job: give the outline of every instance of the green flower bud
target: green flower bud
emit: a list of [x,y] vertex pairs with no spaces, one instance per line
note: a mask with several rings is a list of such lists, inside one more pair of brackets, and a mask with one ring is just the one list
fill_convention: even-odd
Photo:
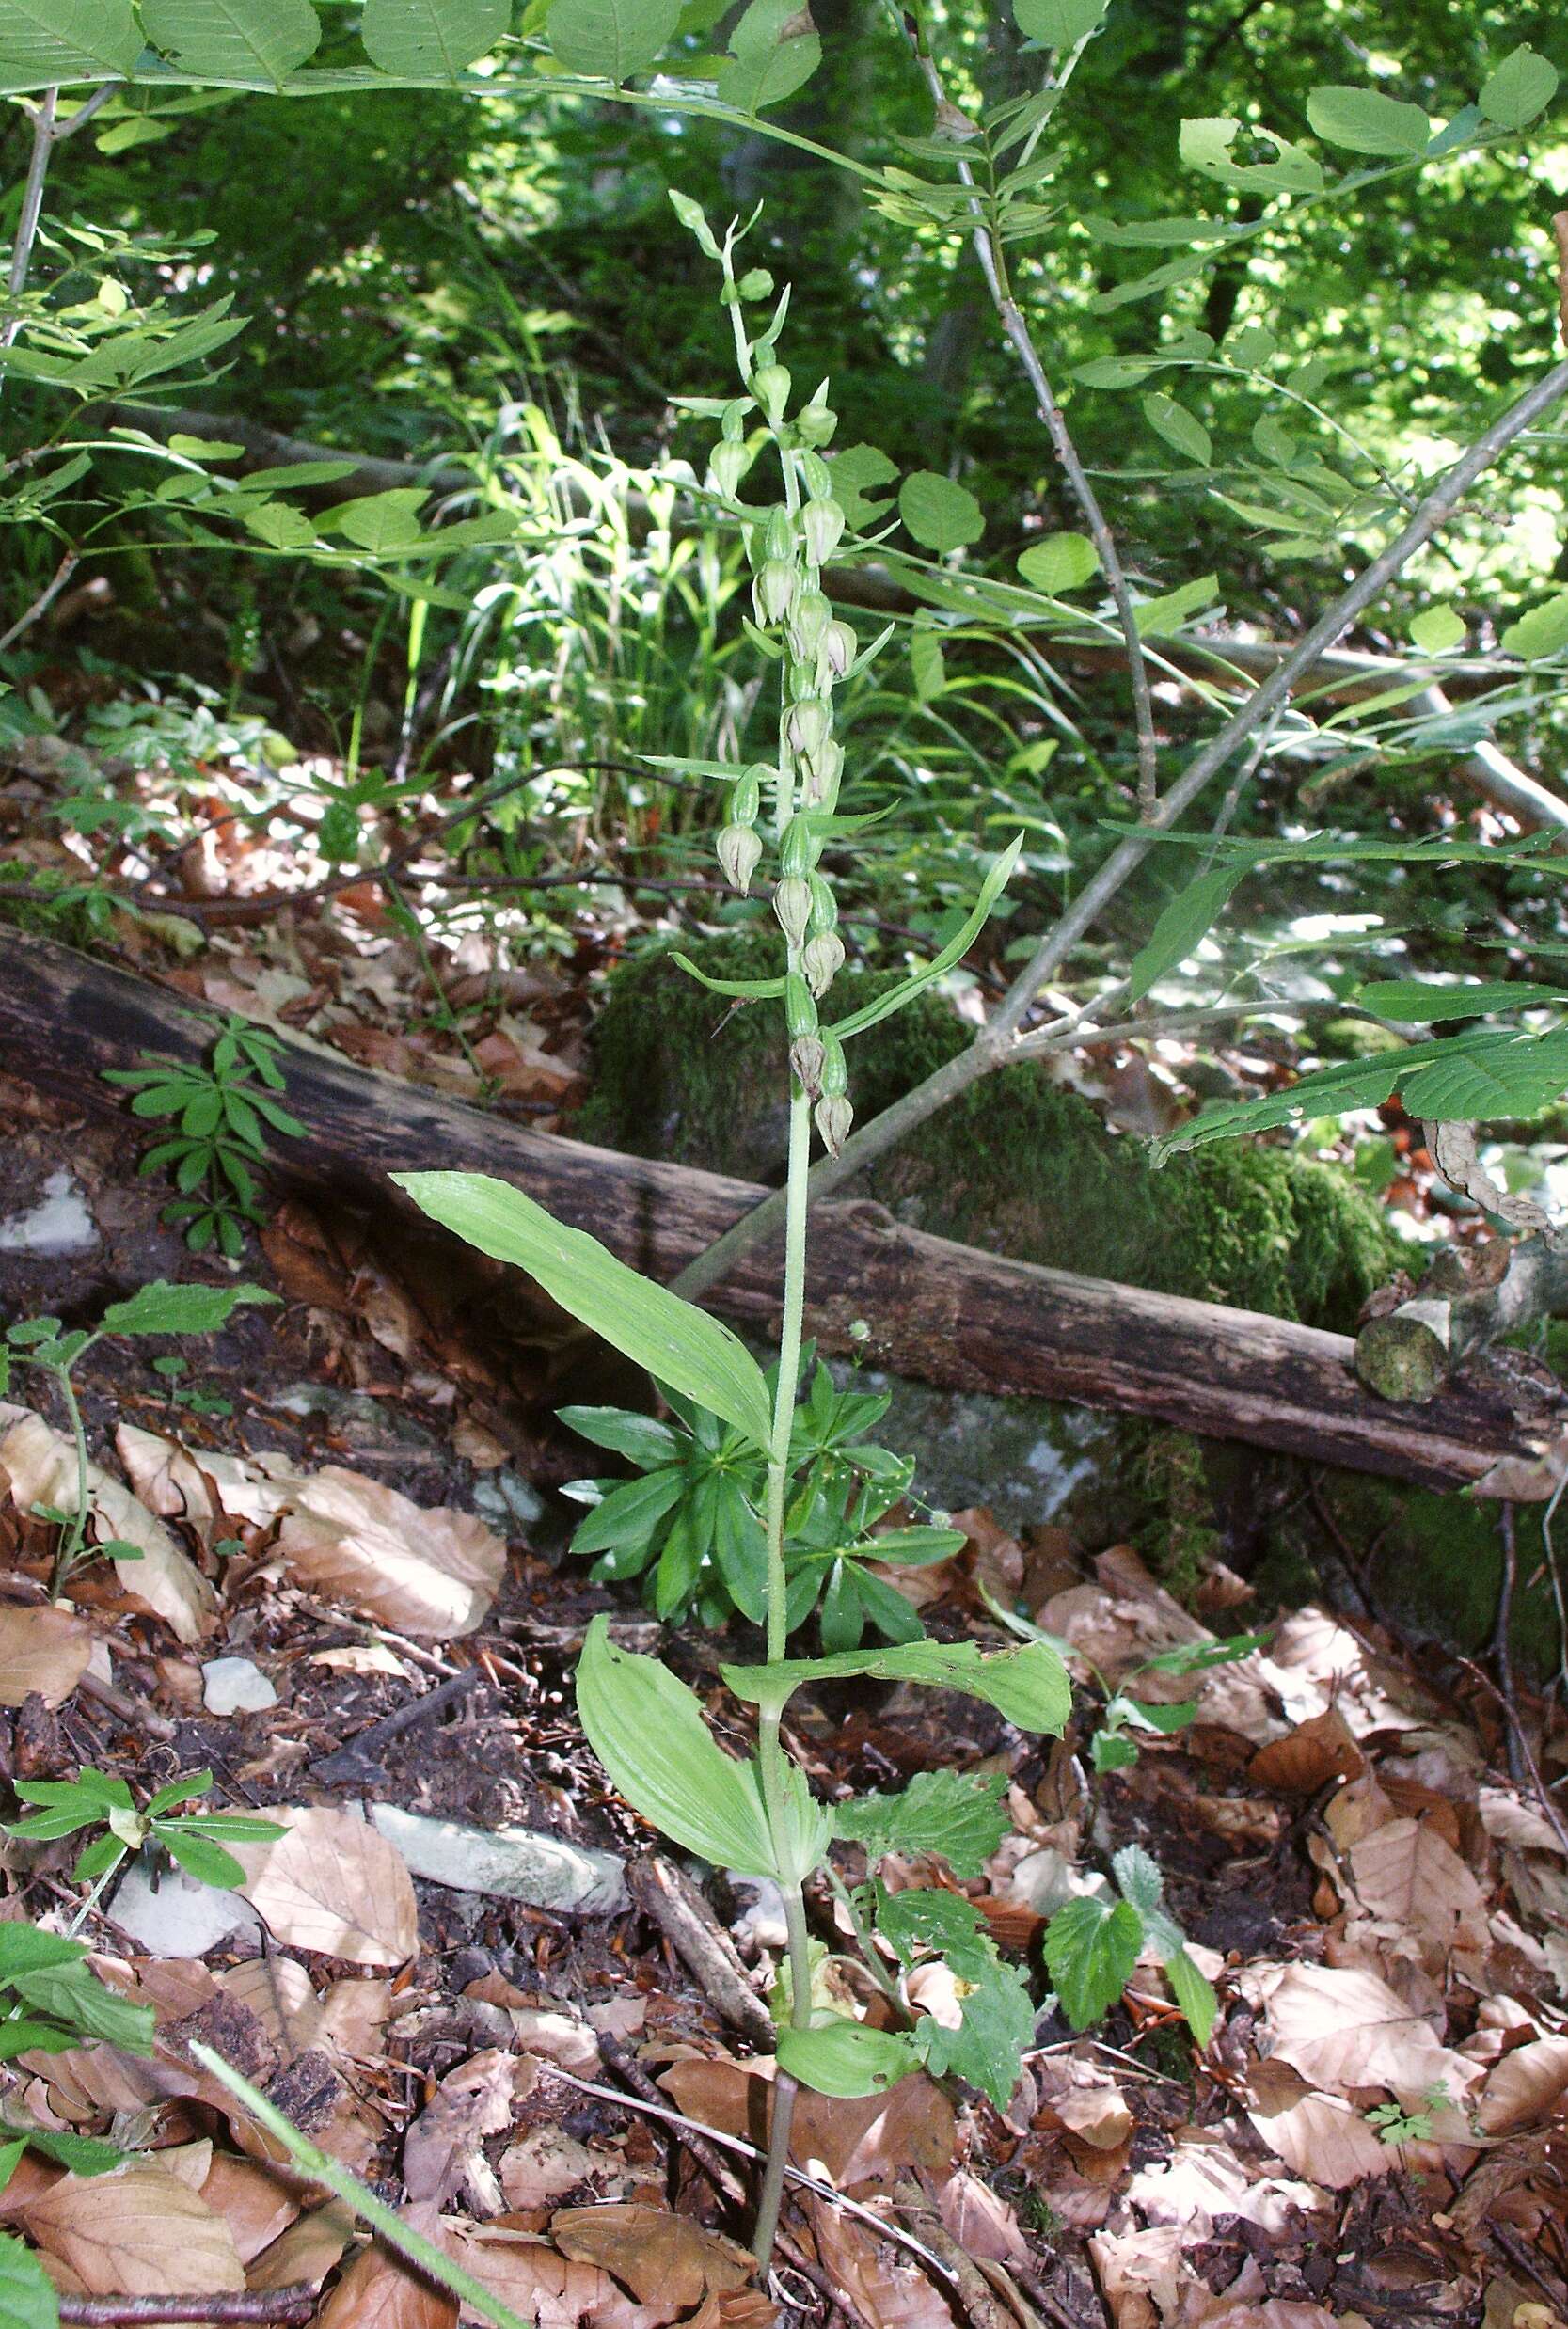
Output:
[[762,854],[762,844],[751,826],[743,823],[732,823],[721,829],[716,839],[716,852],[721,869],[726,880],[743,895],[749,892],[750,884]]
[[810,889],[805,879],[798,876],[789,876],[781,879],[776,886],[773,897],[773,907],[776,917],[792,945],[800,946],[807,935],[811,904]]
[[736,444],[744,442],[747,420],[753,407],[754,402],[752,398],[743,396],[731,400],[727,404],[721,420],[721,431],[723,441]]
[[792,705],[785,715],[784,729],[786,741],[795,752],[811,754],[830,740],[831,734],[831,716],[827,705],[815,699],[807,699]]
[[820,1088],[819,1082],[824,1054],[822,1043],[817,1036],[807,1034],[795,1039],[790,1046],[791,1064],[797,1078],[807,1096],[816,1100]]
[[813,659],[825,632],[832,621],[832,607],[825,594],[819,590],[802,590],[790,615],[788,637],[791,654],[800,660]]
[[730,823],[749,827],[754,824],[761,807],[761,787],[758,769],[749,767],[732,787],[729,800],[728,819]]
[[777,625],[787,618],[800,587],[800,577],[795,565],[775,560],[769,560],[764,563],[753,586],[753,603],[758,621],[764,625]]
[[835,1158],[841,1153],[853,1124],[853,1108],[847,1097],[841,1096],[824,1097],[817,1101],[815,1111],[815,1118],[819,1133],[830,1155]]
[[832,930],[836,927],[838,917],[836,903],[830,884],[820,873],[813,871],[806,876],[813,895],[809,929],[813,935]]
[[774,287],[773,277],[765,268],[750,269],[740,277],[736,287],[742,299],[747,301],[761,300],[769,296]]
[[833,620],[825,627],[818,647],[819,658],[826,663],[832,677],[841,678],[847,673],[856,657],[858,642],[850,626],[840,620]]
[[824,404],[815,400],[802,408],[796,419],[797,433],[803,443],[815,450],[831,443],[837,427],[838,415]]
[[800,473],[808,497],[813,499],[827,499],[832,497],[832,472],[826,461],[816,451],[806,451],[800,455]]
[[846,958],[846,949],[836,931],[831,929],[818,932],[807,938],[801,956],[803,974],[814,996],[820,997],[827,992]]
[[799,973],[792,972],[786,974],[784,991],[786,1022],[791,1038],[816,1035],[818,1031],[818,1016],[811,989],[805,977]]
[[829,498],[809,500],[801,513],[800,527],[809,558],[819,567],[828,562],[844,533],[846,521],[843,510],[835,500]]
[[791,375],[786,367],[770,362],[759,367],[753,375],[752,386],[770,422],[777,424],[783,418],[791,390]]
[[797,552],[796,531],[788,511],[782,506],[776,506],[768,513],[764,540],[767,559],[793,562]]
[[823,1031],[824,1060],[820,1077],[821,1089],[825,1098],[844,1097],[847,1090],[847,1067],[843,1044],[840,1038],[830,1031]]
[[709,475],[716,489],[727,498],[733,498],[751,466],[751,455],[742,442],[722,441],[714,448],[709,466]]
[[790,818],[782,837],[780,858],[781,871],[786,877],[808,878],[819,849],[815,840],[807,818],[801,815],[795,815]]
[[812,809],[831,808],[836,799],[844,765],[844,753],[841,747],[830,740],[805,758],[804,764],[806,774],[805,796],[806,805]]

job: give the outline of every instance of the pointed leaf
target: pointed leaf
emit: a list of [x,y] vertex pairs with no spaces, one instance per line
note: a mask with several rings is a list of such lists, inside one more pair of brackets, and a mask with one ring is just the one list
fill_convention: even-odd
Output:
[[1042,1642],[984,1656],[973,1640],[949,1643],[921,1640],[883,1648],[755,1666],[723,1665],[720,1671],[736,1696],[771,1711],[782,1707],[796,1689],[808,1682],[867,1675],[880,1679],[912,1681],[988,1701],[1019,1728],[1059,1735],[1070,1712],[1070,1687],[1063,1661]]
[[101,1320],[101,1331],[114,1336],[207,1334],[221,1329],[238,1307],[249,1304],[276,1304],[280,1298],[254,1283],[230,1287],[155,1281],[142,1287],[126,1301],[110,1306]]
[[1017,563],[1024,581],[1048,595],[1055,596],[1089,581],[1100,570],[1099,556],[1088,537],[1075,532],[1062,532],[1032,545],[1020,555]]
[[142,19],[149,40],[184,71],[206,80],[260,79],[279,87],[285,76],[312,54],[321,39],[321,23],[309,0],[142,0]]
[[780,2067],[815,2092],[840,2098],[857,2098],[882,2091],[920,2068],[920,2059],[911,2039],[900,2033],[878,2030],[837,2016],[807,2030],[783,2029],[778,2036],[777,2057]]
[[743,1343],[725,1326],[624,1264],[587,1233],[568,1228],[512,1185],[488,1176],[438,1171],[391,1176],[426,1213],[483,1252],[529,1272],[563,1308],[656,1377],[736,1426],[752,1444],[767,1452],[771,1434],[771,1406],[762,1373]]
[[565,71],[586,77],[604,78],[619,84],[652,66],[673,36],[680,14],[680,0],[551,0],[546,28],[555,57]]
[[974,909],[960,929],[920,972],[837,1024],[832,1030],[842,1041],[863,1031],[904,1006],[913,996],[960,960],[986,923],[991,908],[1009,879],[1022,847],[1023,836],[1021,832],[994,862],[985,879]]
[[1479,104],[1483,117],[1503,129],[1517,129],[1527,125],[1548,106],[1556,93],[1560,78],[1556,68],[1526,43],[1515,48],[1492,73],[1480,90]]
[[1186,1950],[1182,1948],[1165,1960],[1164,1971],[1174,1997],[1185,2019],[1199,2048],[1206,2048],[1212,2036],[1218,2010],[1218,2002],[1213,1988]]
[[1138,1001],[1163,977],[1191,957],[1224,911],[1235,888],[1249,869],[1243,865],[1227,863],[1212,867],[1178,894],[1164,909],[1147,943],[1134,959],[1129,973],[1128,1001]]
[[1052,1917],[1043,1941],[1044,1961],[1068,2020],[1075,2029],[1085,2029],[1104,2016],[1121,1996],[1134,1970],[1143,1945],[1143,1921],[1136,1909],[1125,1901],[1085,1897],[1069,1901]]
[[133,71],[145,45],[130,0],[0,0],[0,92],[22,91],[88,79],[120,79]]
[[8,2329],[59,2329],[58,2302],[55,2287],[36,2256],[10,2233],[0,2233],[0,2322]]
[[1106,11],[1109,0],[1014,0],[1014,15],[1020,30],[1029,39],[1056,49],[1069,48],[1092,32]]
[[1307,96],[1307,112],[1313,130],[1325,141],[1355,152],[1392,157],[1409,157],[1424,153],[1431,140],[1432,125],[1423,107],[1402,103],[1377,91],[1353,86],[1332,85],[1316,88]]
[[978,541],[984,531],[984,516],[979,503],[967,489],[937,472],[916,471],[906,478],[900,488],[897,505],[907,530],[922,546],[944,553]]
[[411,77],[454,80],[464,69],[492,47],[507,31],[510,20],[509,0],[366,0],[360,29],[362,42],[372,62],[385,72]]
[[1483,981],[1451,984],[1412,979],[1370,982],[1357,989],[1351,999],[1370,1012],[1407,1023],[1429,1023],[1436,1021],[1467,1019],[1521,1008],[1568,1005],[1568,993],[1558,988],[1519,981]]

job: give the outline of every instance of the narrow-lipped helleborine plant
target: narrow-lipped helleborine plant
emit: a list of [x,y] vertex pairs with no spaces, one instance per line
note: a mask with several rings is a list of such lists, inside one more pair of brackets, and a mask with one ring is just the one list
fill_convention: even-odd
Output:
[[[789,1660],[784,1551],[802,1330],[812,1123],[834,1154],[852,1122],[846,1045],[956,962],[979,931],[1018,855],[1018,841],[991,866],[972,916],[937,958],[865,1008],[832,1022],[827,1002],[844,956],[823,849],[863,821],[836,813],[846,754],[834,737],[833,689],[865,656],[821,590],[821,569],[846,531],[825,452],[836,426],[822,386],[791,412],[793,381],[777,355],[787,293],[756,340],[748,335],[743,309],[773,293],[766,270],[735,271],[736,226],[720,246],[696,204],[676,195],[675,209],[723,275],[722,299],[732,317],[743,392],[692,407],[721,421],[708,488],[745,532],[753,574],[753,643],[782,669],[776,759],[764,765],[681,765],[730,788],[717,852],[727,879],[746,892],[771,848],[772,902],[784,946],[780,974],[763,981],[709,983],[721,993],[782,1006],[791,1087],[782,1336],[775,1392],[736,1336],[498,1179],[455,1172],[397,1176],[423,1211],[489,1255],[528,1270],[562,1307],[666,1386],[721,1418],[766,1458],[767,1663],[721,1669],[731,1690],[758,1708],[757,1754],[739,1763],[715,1743],[697,1696],[658,1660],[618,1649],[602,1616],[590,1625],[576,1684],[583,1728],[618,1792],[669,1838],[719,1866],[775,1883],[784,1900],[789,1953],[774,1992],[779,2073],[755,2230],[756,2256],[766,2263],[776,2227],[797,2083],[841,2097],[872,2093],[918,2068],[965,2078],[1005,2104],[1033,2034],[1034,2011],[1022,1973],[1002,1962],[972,1904],[954,1891],[887,1891],[872,1873],[885,1853],[941,1852],[958,1877],[975,1876],[1006,1830],[1000,1781],[942,1771],[920,1774],[902,1794],[821,1805],[780,1736],[789,1696],[811,1680],[862,1675],[928,1683],[987,1700],[1019,1728],[1059,1733],[1070,1708],[1067,1672],[1045,1642],[983,1656],[975,1643],[920,1640]],[[874,2006],[861,2019],[808,1934],[804,1885],[820,1870],[863,1958]],[[945,1959],[962,2009],[957,2025],[915,2009],[903,1984],[917,1964]],[[827,1862],[835,1838],[864,1850],[868,1878],[851,1891]],[[740,499],[740,487],[765,456],[777,465],[780,497],[768,505]]]

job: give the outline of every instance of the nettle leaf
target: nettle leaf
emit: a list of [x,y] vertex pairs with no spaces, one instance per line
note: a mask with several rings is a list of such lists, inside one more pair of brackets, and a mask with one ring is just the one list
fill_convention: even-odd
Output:
[[313,53],[321,39],[321,23],[309,0],[142,0],[142,20],[149,41],[185,71],[212,80],[262,78],[277,87]]
[[1135,1968],[1144,1942],[1143,1921],[1137,1909],[1126,1902],[1086,1896],[1069,1902],[1051,1918],[1043,1941],[1044,1961],[1067,2018],[1074,2029],[1085,2029],[1102,2018],[1120,1998]]
[[1369,982],[1356,990],[1351,1000],[1372,1013],[1412,1024],[1478,1017],[1516,1008],[1568,1005],[1568,993],[1559,988],[1511,981],[1469,982],[1450,985],[1415,979]]
[[385,72],[408,76],[453,79],[505,35],[510,22],[510,0],[365,0],[359,36],[372,61]]
[[1147,1851],[1137,1845],[1130,1845],[1114,1855],[1112,1866],[1117,1884],[1124,1898],[1145,1916],[1158,1909],[1164,1893],[1164,1877],[1158,1864]]
[[110,1335],[182,1335],[216,1332],[226,1325],[235,1310],[246,1305],[276,1305],[280,1297],[257,1285],[247,1283],[230,1287],[156,1281],[140,1288],[132,1297],[104,1310],[100,1329]]
[[145,43],[130,0],[0,0],[0,92],[23,91],[82,79],[120,79],[133,72]]
[[1329,85],[1311,90],[1306,104],[1311,128],[1325,141],[1355,152],[1390,157],[1412,157],[1425,152],[1432,139],[1432,122],[1423,108],[1355,86]]
[[1001,1799],[1006,1782],[1002,1774],[976,1776],[945,1769],[918,1773],[899,1794],[871,1793],[833,1806],[833,1831],[838,1838],[862,1845],[872,1863],[889,1853],[942,1855],[960,1881],[976,1878],[1011,1827]]
[[546,18],[546,30],[556,59],[568,72],[622,83],[651,66],[673,39],[680,12],[679,0],[552,0]]
[[1091,540],[1077,532],[1062,532],[1030,546],[1018,557],[1018,568],[1026,582],[1048,595],[1056,596],[1088,582],[1100,570],[1100,559]]
[[1070,1713],[1070,1686],[1065,1667],[1055,1652],[1040,1642],[985,1656],[974,1641],[944,1643],[922,1640],[877,1650],[845,1653],[814,1659],[786,1660],[753,1667],[724,1664],[720,1671],[736,1696],[769,1710],[783,1707],[794,1691],[808,1682],[864,1675],[950,1689],[989,1702],[1018,1728],[1059,1735]]
[[1036,2012],[1022,1970],[1004,1962],[991,1948],[983,1969],[961,1976],[967,1987],[960,2000],[961,2020],[957,2030],[924,2015],[912,2034],[933,2075],[957,2075],[985,2093],[999,2110],[1006,2110],[1022,2076],[1024,2052],[1034,2043]]
[[395,1174],[391,1178],[430,1216],[480,1250],[529,1272],[565,1310],[662,1382],[736,1427],[751,1444],[767,1452],[771,1435],[771,1406],[763,1374],[746,1347],[727,1327],[624,1264],[593,1237],[563,1226],[521,1192],[493,1177],[453,1172]]
[[920,2068],[920,2057],[911,2037],[834,2016],[803,2031],[786,2027],[779,2032],[777,2053],[779,2066],[813,2091],[838,2098],[851,2099],[883,2091]]
[[821,60],[821,43],[807,11],[795,0],[752,0],[731,37],[731,53],[720,66],[717,81],[718,95],[723,103],[751,117],[794,94],[816,71]]
[[583,1729],[612,1783],[628,1803],[672,1840],[716,1864],[744,1875],[780,1877],[755,1762],[737,1763],[723,1753],[710,1735],[700,1702],[659,1660],[620,1649],[611,1640],[605,1617],[591,1621],[576,1677],[577,1704]]
[[1532,660],[1554,655],[1568,645],[1568,592],[1546,601],[1518,620],[1503,632],[1500,643],[1506,652]]
[[1515,48],[1485,81],[1479,94],[1480,112],[1497,126],[1507,129],[1521,129],[1544,111],[1554,98],[1560,82],[1556,68],[1526,43]]
[[1133,960],[1129,973],[1128,1001],[1143,998],[1161,978],[1192,956],[1225,911],[1231,895],[1250,868],[1231,863],[1212,867],[1176,895],[1160,914],[1150,937]]
[[1105,13],[1110,0],[1014,0],[1014,17],[1024,37],[1058,50],[1071,47],[1094,30]]
[[1212,449],[1210,433],[1201,422],[1175,399],[1161,393],[1149,393],[1140,400],[1146,420],[1162,438],[1191,459],[1205,467],[1210,465]]
[[984,515],[976,498],[965,488],[937,472],[916,471],[904,480],[898,495],[899,513],[908,531],[924,547],[939,552],[950,551],[978,541],[984,531]]

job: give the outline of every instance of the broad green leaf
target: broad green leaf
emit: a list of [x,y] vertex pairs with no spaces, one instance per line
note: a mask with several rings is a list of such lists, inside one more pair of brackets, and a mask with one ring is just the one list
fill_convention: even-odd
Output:
[[1094,29],[1105,13],[1110,0],[1014,0],[1014,15],[1020,29],[1027,38],[1059,50],[1073,46]]
[[315,51],[321,37],[321,23],[309,0],[142,0],[141,14],[148,40],[186,71],[211,81],[263,79],[276,86]]
[[1242,124],[1235,116],[1185,119],[1181,123],[1178,144],[1184,164],[1219,182],[1240,191],[1314,194],[1322,190],[1324,181],[1322,166],[1312,154],[1259,125],[1249,125],[1249,135],[1258,136],[1274,149],[1274,159],[1266,162],[1237,163],[1230,151]]
[[1421,980],[1372,981],[1357,989],[1352,999],[1370,1012],[1411,1024],[1479,1017],[1517,1008],[1568,1005],[1568,992],[1557,988],[1513,981],[1465,982],[1451,985]]
[[1143,1944],[1143,1921],[1137,1909],[1126,1902],[1086,1896],[1069,1902],[1051,1918],[1043,1941],[1044,1962],[1071,2027],[1082,2031],[1102,2018],[1120,1998],[1135,1968]]
[[238,511],[242,522],[250,532],[272,548],[281,551],[298,550],[314,545],[317,540],[317,528],[304,513],[287,502],[266,501],[256,503],[246,501]]
[[659,1380],[736,1426],[752,1445],[767,1452],[771,1434],[771,1407],[762,1372],[739,1339],[717,1321],[625,1265],[590,1235],[565,1227],[511,1184],[484,1175],[436,1171],[391,1176],[423,1212],[482,1251],[529,1272],[564,1309]]
[[571,1405],[557,1410],[559,1418],[580,1436],[623,1456],[641,1469],[652,1470],[677,1463],[681,1445],[669,1426],[634,1411],[610,1407]]
[[910,638],[911,672],[917,700],[923,704],[934,701],[942,693],[946,682],[946,670],[941,636],[933,630],[916,629]]
[[135,2005],[103,1984],[83,1965],[17,1975],[11,1985],[28,2006],[82,2036],[92,2037],[144,2054],[150,2051],[154,2019],[151,2008]]
[[1018,557],[1018,568],[1026,582],[1048,595],[1056,596],[1088,582],[1100,570],[1100,560],[1092,543],[1085,535],[1063,531],[1030,546]]
[[1132,962],[1129,975],[1128,1001],[1141,1000],[1162,977],[1191,957],[1224,911],[1232,894],[1249,869],[1243,865],[1228,863],[1212,867],[1176,895],[1163,911],[1148,942]]
[[1488,78],[1480,91],[1479,103],[1481,114],[1494,124],[1506,129],[1521,129],[1544,111],[1555,96],[1560,79],[1556,68],[1526,43],[1515,48]]
[[192,1823],[160,1831],[161,1839],[179,1866],[196,1881],[218,1889],[232,1889],[245,1883],[246,1872],[239,1861],[220,1845],[198,1832],[203,1823]]
[[875,490],[897,482],[897,466],[879,449],[863,442],[833,455],[830,463],[833,497],[844,511],[849,532],[864,532],[887,515],[886,498],[872,499]]
[[352,499],[338,506],[321,519],[319,529],[323,534],[340,534],[356,546],[381,555],[392,555],[420,544],[426,538],[417,515],[430,498],[427,488],[416,486],[398,488]]
[[108,1307],[101,1322],[101,1331],[112,1335],[181,1335],[216,1332],[226,1325],[236,1308],[248,1305],[276,1305],[280,1297],[257,1285],[246,1283],[230,1287],[156,1281],[145,1285],[127,1300]]
[[1307,117],[1315,133],[1329,143],[1355,152],[1392,157],[1412,157],[1425,152],[1432,137],[1432,123],[1423,108],[1357,86],[1329,85],[1311,90],[1307,103]]
[[58,2301],[55,2287],[36,2256],[10,2233],[0,2233],[0,2321],[6,2329],[59,2329]]
[[1500,643],[1505,651],[1529,660],[1555,655],[1568,644],[1568,593],[1563,593],[1544,602],[1518,620],[1503,632]]
[[737,1481],[729,1476],[719,1479],[714,1514],[713,1560],[736,1607],[754,1624],[765,1624],[767,1611],[768,1560],[766,1531]]
[[1206,467],[1211,463],[1212,449],[1210,432],[1176,400],[1161,393],[1149,393],[1141,400],[1145,418],[1160,436],[1189,458]]
[[[25,2135],[7,2141],[0,2145],[0,2192],[5,2190],[27,2148]],[[0,2321],[5,2318],[0,2313]]]
[[1141,1846],[1130,1845],[1116,1853],[1113,1859],[1113,1870],[1117,1886],[1124,1898],[1144,1916],[1158,1909],[1164,1893],[1164,1877],[1158,1864]]
[[145,44],[130,0],[0,0],[0,92],[31,90],[60,83],[123,78],[134,71]]
[[657,1659],[619,1649],[612,1641],[606,1618],[599,1616],[589,1626],[576,1678],[577,1705],[584,1731],[612,1783],[627,1802],[671,1840],[721,1867],[755,1877],[780,1876],[754,1759],[741,1764],[725,1755],[710,1735],[700,1703],[693,1692]]
[[1168,367],[1162,359],[1155,357],[1110,357],[1095,360],[1073,369],[1072,377],[1083,385],[1094,388],[1115,389],[1137,385],[1145,379]]
[[939,552],[950,551],[978,541],[984,530],[984,516],[977,499],[967,489],[937,472],[916,471],[906,478],[900,488],[897,505],[907,531],[924,547]]
[[1213,1988],[1186,1950],[1182,1948],[1164,1959],[1164,1969],[1173,1995],[1185,2019],[1199,2048],[1206,2048],[1212,2036],[1218,2010],[1218,2003]]
[[545,24],[556,60],[567,72],[621,83],[651,67],[673,38],[679,14],[679,0],[552,0]]
[[1025,2052],[1034,2043],[1037,2014],[1022,1969],[1005,1963],[989,1945],[987,1962],[965,1973],[959,2025],[956,2030],[929,2016],[921,2017],[912,2035],[933,2076],[959,2076],[987,2095],[999,2110],[1006,2110],[1019,2085]]
[[1423,610],[1409,625],[1409,635],[1413,645],[1423,655],[1437,655],[1449,652],[1462,644],[1466,637],[1466,625],[1452,607],[1438,605]]
[[8,1921],[0,1922],[0,1984],[8,1984],[16,1974],[80,1963],[87,1955],[85,1943],[46,1932],[29,1924]]
[[230,440],[203,438],[176,431],[168,438],[168,450],[173,453],[198,460],[228,461],[243,456],[246,448],[241,443]]
[[797,0],[752,0],[731,37],[731,52],[719,68],[717,90],[721,102],[751,117],[792,95],[816,71],[821,59],[821,41]]
[[680,1501],[685,1482],[684,1471],[670,1466],[612,1488],[576,1530],[569,1546],[574,1555],[584,1556],[645,1543],[660,1520]]
[[495,44],[509,29],[510,0],[366,0],[360,28],[361,41],[373,63],[385,72],[420,78],[453,79]]
[[899,1794],[872,1793],[832,1806],[833,1830],[841,1840],[861,1844],[872,1864],[891,1851],[911,1855],[942,1854],[961,1882],[976,1878],[1010,1828],[1000,1799],[1006,1783],[1002,1775],[976,1776],[947,1769],[918,1773]]
[[[115,2146],[99,2139],[42,2129],[7,2127],[0,2121],[0,2131],[24,2139],[30,2147],[79,2176],[100,2176],[126,2164],[127,2154]],[[0,2322],[7,2318],[0,2308]]]
[[844,1041],[903,1007],[913,996],[960,960],[982,928],[996,899],[1009,879],[1022,847],[1023,836],[1021,832],[993,863],[985,879],[974,909],[960,929],[922,970],[832,1029]]
[[950,1689],[989,1702],[1018,1728],[1059,1735],[1070,1714],[1070,1686],[1060,1657],[1041,1642],[985,1656],[973,1640],[946,1643],[924,1640],[880,1649],[754,1666],[723,1665],[720,1671],[736,1696],[771,1711],[782,1707],[793,1692],[807,1682],[865,1675]]
[[883,2091],[920,2068],[920,2058],[910,2037],[835,2016],[807,2030],[785,2028],[779,2032],[777,2053],[779,2066],[813,2091],[834,2097],[851,2099]]

